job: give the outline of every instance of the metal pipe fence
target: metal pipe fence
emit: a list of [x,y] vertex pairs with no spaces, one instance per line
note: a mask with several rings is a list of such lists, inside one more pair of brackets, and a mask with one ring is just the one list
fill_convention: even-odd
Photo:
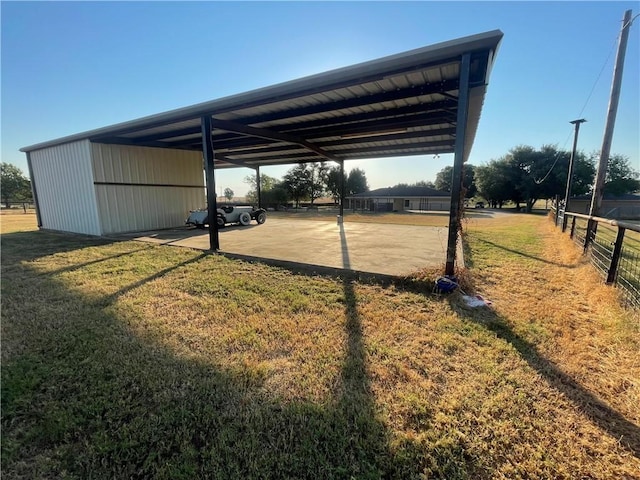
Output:
[[[640,223],[625,222],[571,212],[566,212],[561,208],[557,210],[554,205],[552,212],[555,225],[561,228],[563,232],[569,230],[569,235],[578,246],[583,249],[584,254],[589,256],[591,263],[602,275],[606,283],[617,287],[620,291],[624,305],[633,308],[640,308]],[[587,236],[589,221],[594,225],[591,235]]]

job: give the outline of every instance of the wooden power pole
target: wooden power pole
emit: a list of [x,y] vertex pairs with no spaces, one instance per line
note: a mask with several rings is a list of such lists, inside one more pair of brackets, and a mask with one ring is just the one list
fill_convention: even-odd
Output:
[[[594,217],[599,215],[602,202],[604,186],[611,146],[617,112],[621,88],[622,78],[629,30],[631,25],[631,20],[632,10],[627,10],[623,16],[622,27],[618,47],[616,61],[615,65],[604,135],[590,208],[589,215]],[[592,235],[595,229],[595,222],[589,219],[585,241],[585,251],[589,243]]]

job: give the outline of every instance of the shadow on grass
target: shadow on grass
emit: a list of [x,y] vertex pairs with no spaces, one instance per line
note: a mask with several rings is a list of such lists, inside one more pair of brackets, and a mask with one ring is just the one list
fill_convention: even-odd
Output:
[[551,387],[559,392],[582,412],[601,429],[617,439],[637,457],[640,458],[640,427],[627,419],[621,414],[601,400],[593,393],[551,361],[539,353],[534,345],[528,342],[512,330],[507,320],[492,310],[483,308],[481,312],[475,314],[471,311],[461,307],[455,300],[450,300],[451,307],[461,317],[474,322],[493,332],[496,336],[513,346],[519,354]]
[[573,264],[567,264],[556,262],[550,261],[543,258],[525,253],[521,251],[515,250],[493,242],[478,238],[476,240],[479,242],[484,243],[496,248],[516,254],[520,256],[535,260],[546,264],[551,265],[567,268],[574,268],[577,266]]
[[35,231],[7,233],[0,236],[2,247],[3,264],[7,267],[7,262],[16,261],[30,261],[42,257],[59,253],[69,252],[93,246],[99,246],[108,245],[116,242],[118,240],[99,237],[54,232],[53,231]]
[[[223,367],[177,355],[151,334],[132,330],[125,317],[119,317],[109,305],[121,295],[186,265],[201,260],[206,254],[155,272],[96,303],[72,291],[52,275],[40,275],[22,262],[46,255],[109,243],[100,239],[36,232],[3,237],[3,265],[15,266],[3,279],[3,341],[20,346],[2,364],[2,473],[9,478],[46,478],[64,475],[70,478],[154,478],[161,479],[222,478],[406,478],[418,475],[428,468],[434,477],[453,478],[445,469],[438,471],[437,459],[417,450],[397,456],[389,448],[389,432],[378,418],[367,367],[367,356],[353,279],[343,279],[345,344],[344,357],[332,398],[326,403],[281,398],[266,389],[264,373],[249,366],[231,365]],[[17,306],[30,301],[32,315],[25,317]],[[442,447],[438,454],[453,455]]]

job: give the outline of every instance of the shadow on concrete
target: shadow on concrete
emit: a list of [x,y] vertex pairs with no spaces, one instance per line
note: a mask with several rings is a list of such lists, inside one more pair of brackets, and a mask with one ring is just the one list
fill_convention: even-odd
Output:
[[344,228],[344,226],[341,222],[339,226],[340,235],[340,239],[342,259],[342,265],[344,269],[350,269],[351,267],[348,248],[347,240]]

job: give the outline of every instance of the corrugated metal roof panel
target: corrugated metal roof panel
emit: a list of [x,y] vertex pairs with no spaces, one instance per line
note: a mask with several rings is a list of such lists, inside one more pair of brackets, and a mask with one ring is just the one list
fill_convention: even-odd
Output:
[[[269,163],[281,153],[286,161],[301,158],[291,153],[290,144],[301,146],[308,154],[303,159],[318,160],[318,154],[307,142],[337,142],[328,149],[356,155],[357,145],[370,156],[405,155],[431,152],[436,148],[425,143],[420,148],[420,138],[400,140],[377,138],[375,142],[346,142],[339,148],[340,141],[356,135],[380,133],[398,128],[415,129],[424,121],[425,131],[455,122],[455,98],[458,92],[459,63],[463,53],[473,54],[472,72],[476,81],[485,79],[484,73],[489,71],[502,34],[499,30],[456,40],[305,78],[108,127],[24,148],[26,152],[82,138],[104,143],[117,143],[190,149],[200,148],[200,116],[211,116],[219,127],[214,132],[214,148],[233,148],[233,155],[247,159],[248,164],[259,165],[261,160],[255,145],[270,144],[263,161]],[[483,89],[472,89],[465,142],[467,157],[477,129],[484,93]],[[436,136],[440,151],[451,150],[455,144],[453,135]],[[441,121],[428,112],[437,112],[445,99],[452,103],[445,109],[452,114]],[[278,143],[284,141],[282,152],[276,150]]]

